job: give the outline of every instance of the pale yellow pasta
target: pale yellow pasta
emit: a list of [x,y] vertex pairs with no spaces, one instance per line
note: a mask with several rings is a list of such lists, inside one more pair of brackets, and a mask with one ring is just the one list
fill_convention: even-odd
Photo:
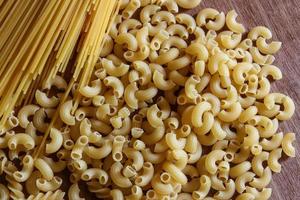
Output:
[[8,188],[2,184],[0,184],[0,198],[4,200],[9,200],[10,196]]
[[223,200],[232,198],[233,194],[234,196],[235,188],[235,184],[233,180],[231,179],[229,179],[229,180],[225,182],[225,190],[221,191],[217,191],[214,195],[214,198],[218,199],[222,199]]
[[67,123],[65,124],[72,126],[70,125],[75,125],[75,118],[71,113],[73,107],[73,103],[72,100],[68,100],[70,101],[67,101],[63,104],[62,105],[59,110],[60,116],[60,117],[64,123]]
[[186,144],[186,139],[184,138],[177,138],[176,133],[173,131],[168,131],[170,132],[166,133],[165,137],[166,143],[169,147],[169,148],[173,150],[180,149],[184,149],[184,148]]
[[195,153],[197,150],[198,141],[197,140],[197,136],[193,133],[192,133],[188,135],[186,140],[186,144],[184,148],[184,150],[188,153]]
[[240,114],[241,114],[242,110],[241,104],[238,102],[234,102],[236,103],[231,104],[228,108],[223,110],[218,114],[218,119],[219,117],[222,121],[226,122],[230,122],[234,121],[239,118]]
[[141,187],[140,187],[136,185],[135,185],[133,186],[132,186],[131,190],[131,194],[126,196],[125,199],[132,200],[137,200],[141,199],[143,195],[143,191],[142,191]]
[[226,137],[227,133],[225,132],[221,126],[221,124],[220,120],[216,119],[215,118],[213,125],[211,129],[211,132],[216,139],[218,140],[222,140]]
[[126,86],[124,93],[124,97],[125,101],[129,107],[134,108],[132,109],[137,109],[138,107],[138,100],[135,95],[138,90],[136,83],[137,82],[132,82],[132,83]]
[[159,33],[159,31],[163,29],[165,30],[167,27],[167,23],[164,21],[159,23],[156,25],[152,25],[151,23],[147,23],[144,25],[148,28],[149,34],[149,36],[154,36]]
[[[164,136],[165,132],[165,126],[160,126],[154,129],[148,122],[147,124],[146,124],[148,128],[147,129],[150,131],[145,131],[146,133],[141,136],[142,141],[149,145],[151,144],[155,144],[157,142]],[[146,127],[144,128],[146,129]]]
[[158,194],[152,189],[151,189],[147,191],[146,194],[146,199],[153,200],[158,198]]
[[200,96],[198,93],[197,89],[196,91],[196,86],[199,82],[200,84],[200,77],[194,75],[192,76],[186,80],[185,85],[185,93],[187,97],[191,99],[195,99]]
[[267,160],[268,165],[273,172],[280,173],[281,169],[281,164],[279,162],[280,157],[281,159],[282,149],[280,148],[276,149],[275,149],[270,152],[269,156],[268,161]]
[[169,75],[169,79],[174,82],[174,83],[178,85],[183,86],[185,85],[188,78],[189,77],[187,77],[183,75],[179,72],[176,70],[174,70],[170,72]]
[[252,47],[249,49],[253,59],[256,63],[262,65],[267,64],[271,64],[273,63],[275,59],[273,55],[263,55],[260,53],[258,48],[256,47]]
[[170,160],[172,160],[174,164],[177,168],[181,170],[185,168],[187,164],[188,160],[188,156],[186,152],[184,150],[178,149],[174,149],[176,150],[172,150],[167,156],[167,159]]
[[295,157],[295,149],[292,144],[294,142],[296,138],[295,139],[295,134],[293,133],[286,133],[283,138],[282,141],[281,146],[282,144],[282,149],[285,154],[291,157]]
[[270,168],[268,167],[266,167],[263,172],[263,173],[259,178],[255,178],[249,183],[250,185],[251,186],[258,189],[262,189],[266,187],[270,182],[272,177],[272,173]]
[[127,158],[131,160],[132,160],[132,164],[131,164],[133,168],[137,171],[139,171],[143,166],[144,161],[143,156],[141,152],[132,148],[125,148],[123,151]]
[[218,169],[216,162],[222,160],[224,157],[226,153],[227,152],[225,152],[221,150],[214,150],[210,152],[207,156],[205,162],[205,167],[207,171],[211,174],[215,174],[217,171],[217,167]]
[[248,38],[252,40],[256,40],[260,37],[267,39],[271,39],[272,38],[272,34],[270,30],[266,27],[262,26],[258,26],[256,27],[251,30],[250,31],[248,35]]
[[237,200],[254,200],[255,198],[255,196],[250,193],[245,193],[238,195],[236,199]]
[[76,159],[81,159],[83,155],[84,148],[88,145],[88,137],[86,136],[80,136],[77,140],[71,152],[71,158]]
[[223,63],[227,63],[229,60],[229,59],[228,55],[222,52],[219,52],[213,55],[209,58],[208,67],[208,72],[209,70],[210,74],[214,74],[218,71],[219,67],[219,65]]
[[192,9],[196,7],[200,4],[202,0],[190,0],[192,1],[186,0],[176,0],[176,2],[178,5],[179,6],[186,9]]
[[65,192],[64,192],[60,190],[56,190],[55,192],[51,191],[49,191],[45,193],[39,193],[36,195],[31,195],[26,199],[31,200],[45,199],[54,200],[63,200],[64,198]]
[[174,86],[175,88],[175,83],[173,81],[169,80],[165,80],[163,74],[159,72],[156,70],[155,69],[153,76],[153,81],[155,85],[158,89],[165,90],[171,90]]
[[23,159],[22,162],[22,166],[23,164],[22,170],[14,172],[13,175],[14,179],[18,181],[19,182],[25,182],[30,177],[34,167],[34,163],[33,159],[30,155],[26,155]]
[[199,174],[198,170],[195,166],[191,165],[187,165],[183,170],[184,174],[185,174],[192,178],[191,179],[187,184],[182,186],[182,192],[186,192],[191,193],[199,188],[200,184],[199,178]]
[[[187,53],[197,57],[197,59],[202,61],[202,60],[206,62],[207,61],[209,57],[209,53],[207,49],[203,44],[195,42],[195,43],[190,44],[185,50],[186,52]],[[197,64],[196,62],[195,65]],[[202,74],[205,72],[201,73]]]
[[81,198],[80,195],[80,188],[79,188],[77,183],[75,183],[71,185],[68,191],[68,198],[71,200],[84,200],[84,198]]
[[108,75],[113,76],[119,77],[125,75],[128,71],[130,66],[122,62],[121,64],[117,65],[111,60],[104,58],[101,61],[103,67]]
[[246,192],[252,194],[255,198],[256,199],[266,200],[270,198],[272,193],[272,189],[270,188],[263,188],[262,191],[258,191],[257,189],[252,187],[246,186]]
[[122,154],[123,150],[122,151],[123,147],[123,146],[126,141],[125,137],[123,136],[116,136],[113,141],[112,150],[112,155],[113,159],[117,162],[122,160],[123,156]]
[[110,177],[113,182],[117,185],[122,188],[127,188],[133,186],[128,177],[123,176],[121,171],[123,167],[123,165],[119,162],[114,162],[110,169]]
[[29,123],[30,123],[29,118],[30,116],[34,115],[37,110],[39,110],[39,106],[33,105],[27,105],[23,107],[22,107],[18,113],[18,114],[17,118],[18,116],[19,123],[22,128],[26,128]]
[[90,168],[86,170],[81,174],[81,179],[85,181],[90,181],[92,179],[98,179],[99,183],[103,185],[107,183],[108,179],[108,175],[107,172],[101,169],[97,168]]
[[82,88],[79,89],[81,90],[79,90],[82,95],[86,97],[91,98],[99,94],[100,93],[102,88],[101,87],[101,80],[99,79],[95,79],[97,80],[91,81],[91,86],[86,86]]
[[243,123],[245,123],[246,122],[257,114],[258,110],[256,106],[251,106],[249,107],[242,112],[239,118],[239,121]]
[[249,63],[239,63],[234,69],[232,76],[233,74],[233,79],[237,84],[242,85],[245,81],[245,77],[243,75],[245,74],[246,76],[248,72],[252,69],[253,65]]
[[[233,49],[237,47],[240,43],[242,39],[242,34],[232,33],[234,32],[224,31],[226,32],[221,32],[218,36],[222,46],[226,48],[227,49]],[[230,56],[234,58],[237,56],[235,55],[234,56]],[[232,53],[235,53],[235,51],[232,51]]]
[[171,184],[170,183],[166,183],[162,182],[160,174],[155,174],[152,179],[151,182],[151,184],[155,192],[161,195],[168,195],[173,192],[173,188]]
[[111,118],[110,117],[110,122],[113,128],[114,128],[118,129],[122,127],[122,118],[119,116],[115,116]]
[[[290,119],[296,110],[294,102],[287,95],[271,91],[271,81],[282,79],[282,73],[279,68],[272,64],[275,60],[274,54],[278,52],[282,44],[272,39],[272,32],[264,26],[258,26],[246,33],[246,26],[238,22],[238,13],[233,9],[226,14],[213,8],[201,8],[197,16],[192,16],[190,11],[181,10],[196,7],[202,0],[122,0],[118,3],[119,11],[113,14],[114,19],[107,21],[110,25],[107,33],[89,32],[96,24],[92,21],[110,13],[101,12],[102,4],[109,5],[107,1],[94,2],[84,1],[79,5],[75,3],[49,3],[56,9],[72,9],[79,19],[56,22],[67,34],[77,29],[69,42],[78,44],[79,51],[78,58],[74,60],[75,65],[82,65],[82,72],[71,69],[70,73],[75,72],[68,85],[64,78],[64,68],[68,67],[68,59],[54,65],[63,76],[41,73],[41,77],[29,76],[42,84],[25,85],[31,92],[27,94],[23,90],[25,100],[12,98],[24,106],[3,116],[7,118],[0,132],[0,172],[6,179],[7,185],[0,185],[0,196],[4,199],[24,199],[28,193],[28,199],[64,199],[64,193],[59,188],[65,186],[61,177],[57,175],[69,170],[70,186],[67,199],[84,199],[81,188],[85,187],[97,199],[135,200],[144,199],[151,200],[202,199],[206,200],[235,199],[270,199],[272,190],[267,187],[272,177],[272,171],[278,174],[281,170],[280,159],[283,153],[295,157],[295,149],[292,144],[295,139],[295,134],[278,132],[280,122]],[[55,46],[58,58],[64,54],[71,58],[74,52],[64,53]],[[55,37],[60,38],[62,43],[69,40],[58,32]],[[50,66],[56,58],[53,53],[53,59],[44,61]],[[106,22],[99,26],[102,32]],[[43,81],[44,77],[49,77],[50,81]],[[18,8],[25,3],[18,3]],[[86,50],[81,52],[81,46]]]
[[103,48],[100,54],[101,57],[107,56],[112,52],[114,44],[114,40],[113,39],[110,35],[106,34],[104,37],[104,43]]
[[259,80],[259,90],[258,88],[255,96],[255,98],[260,99],[264,98],[269,92],[270,92],[271,88],[269,80],[265,78],[261,78],[261,80]]
[[282,142],[283,138],[283,134],[284,133],[280,132],[276,134],[275,134],[269,139],[263,138],[261,142],[260,143],[261,147],[262,145],[263,150],[271,151],[274,150],[280,146]]
[[59,99],[57,97],[53,96],[50,99],[47,95],[47,94],[39,90],[36,90],[35,94],[35,98],[37,102],[41,107],[48,108],[52,108],[57,106],[59,102]]
[[141,10],[140,15],[140,19],[142,23],[150,22],[151,20],[151,16],[158,12],[161,8],[162,7],[152,4],[151,5],[147,5]]
[[234,178],[238,177],[242,175],[251,169],[251,163],[249,161],[245,161],[243,162],[242,162],[238,164],[231,168],[229,173],[230,175],[230,177]]
[[150,183],[150,182],[154,175],[154,168],[152,164],[153,163],[147,162],[146,161],[143,165],[143,173],[141,175],[137,176],[135,180],[135,184],[138,186],[143,187]]
[[110,133],[113,135],[128,135],[130,133],[131,129],[131,121],[129,117],[125,117],[122,122],[122,126],[120,128],[116,128]]
[[262,176],[264,171],[264,169],[263,162],[268,160],[269,156],[269,153],[264,151],[265,152],[263,152],[258,155],[254,156],[254,157],[252,161],[252,169],[254,173],[258,176]]
[[189,37],[189,33],[188,32],[184,26],[180,24],[174,24],[169,26],[168,25],[167,31],[171,36],[175,36],[177,35],[181,38],[185,40]]
[[162,115],[161,116],[162,119],[164,120],[168,118],[170,116],[171,112],[171,108],[168,102],[164,97],[161,96],[157,98],[157,106],[158,106],[160,110]]
[[258,46],[259,51],[265,54],[274,54],[280,50],[282,43],[277,41],[272,41],[269,45],[266,41],[266,39],[267,38],[259,37],[256,42],[257,48]]
[[124,86],[122,82],[116,77],[111,76],[107,76],[103,81],[104,84],[108,87],[112,87],[113,91],[115,96],[119,98],[122,96],[123,96],[124,90]]
[[249,50],[253,45],[253,41],[251,39],[247,38],[243,40],[242,40],[240,44],[236,47],[242,49],[245,51],[244,54],[245,52],[245,56],[244,61],[245,59],[250,63],[252,63],[252,56],[249,51],[246,50]]
[[67,88],[67,84],[65,80],[62,76],[57,75],[52,79],[51,79],[48,81],[43,82],[42,89],[46,89],[50,90],[52,86],[54,86],[59,89],[63,89],[62,90]]
[[207,102],[206,103],[205,101],[200,103],[195,106],[192,112],[192,122],[193,126],[198,127],[198,128],[202,126],[203,123],[202,118],[203,114],[208,111],[211,110],[211,104]]
[[172,163],[168,161],[167,161],[163,163],[163,169],[170,174],[173,179],[179,183],[183,185],[187,183],[187,178],[185,174],[177,167]]
[[245,128],[245,132],[247,135],[244,139],[244,144],[243,142],[244,147],[249,148],[247,147],[252,147],[254,145],[259,143],[259,136],[260,138],[258,130],[253,126],[251,125],[246,125]]
[[187,54],[186,54],[182,56],[177,58],[172,61],[170,61],[167,65],[167,69],[171,70],[170,71],[183,69],[184,68],[192,63],[192,59],[191,55]]
[[219,141],[215,143],[212,147],[212,150],[226,150],[228,147],[228,140],[219,140]]
[[123,11],[122,13],[122,17],[125,19],[131,18],[131,17],[141,5],[141,2],[138,0],[130,0],[130,1]]
[[167,11],[157,11],[159,12],[155,13],[151,19],[151,23],[156,24],[157,24],[163,21],[166,21],[168,25],[171,25],[176,23],[175,16],[171,13]]
[[246,189],[246,184],[251,181],[252,181],[255,176],[255,174],[251,172],[247,172],[237,177],[235,181],[236,189],[241,195]]
[[33,124],[37,130],[41,132],[45,132],[48,125],[50,124],[46,122],[47,117],[48,118],[51,118],[53,114],[54,110],[52,109],[47,109],[41,108],[34,114],[33,119]]
[[187,163],[189,164],[193,164],[197,162],[200,158],[202,155],[202,147],[200,143],[198,141],[197,144],[197,148],[195,152],[193,153],[188,153],[188,158]]
[[191,34],[195,31],[196,27],[196,23],[194,18],[190,15],[183,13],[179,14],[177,14],[176,17],[176,21],[180,24],[182,24],[186,26],[186,30]]
[[122,171],[122,173],[125,177],[132,178],[136,176],[137,174],[136,170],[131,166],[127,165],[129,166],[124,167]]
[[[161,153],[166,152],[169,148],[166,142],[166,139],[164,138],[158,142],[154,145],[154,147],[153,151],[156,153]],[[168,153],[168,157],[169,156],[171,155],[170,150]]]
[[47,144],[46,143],[46,148],[45,152],[48,153],[48,154],[57,152],[61,147],[63,143],[63,139],[62,134],[61,132],[54,128],[51,128],[50,133],[51,142]]
[[84,149],[84,153],[91,158],[96,159],[100,159],[104,158],[111,153],[112,149],[112,141],[107,139],[103,141],[100,147],[96,146],[98,147],[90,146],[86,146]]
[[154,73],[155,70],[154,69],[158,70],[161,73],[163,73],[163,76],[166,76],[165,70],[160,65],[166,64],[177,58],[179,55],[179,49],[175,48],[171,48],[170,49],[171,45],[175,45],[178,47],[182,46],[182,48],[186,48],[187,45],[186,44],[184,40],[181,40],[174,36],[172,36],[167,40],[163,42],[162,47],[163,51],[160,51],[160,54],[156,53],[158,52],[152,52],[150,59],[151,62],[155,62],[157,64],[150,64],[149,67],[151,67]]
[[159,50],[161,46],[162,43],[169,38],[169,33],[165,30],[160,30],[158,34],[155,35],[151,42],[150,47],[153,50]]
[[[97,109],[91,106],[86,106],[88,107],[81,107],[76,110],[75,115],[76,120],[80,121],[84,121],[82,120],[87,119],[85,117],[95,118],[97,115]],[[87,133],[88,136],[91,133]],[[91,130],[90,132],[92,132]]]
[[273,65],[264,65],[261,69],[258,75],[260,76],[258,77],[264,77],[271,76],[274,80],[278,80],[282,79],[282,75],[281,70],[277,67]]
[[[225,15],[222,11],[220,14],[217,10],[210,8],[205,8],[199,12],[196,18],[197,25],[201,27],[205,25],[207,29],[211,30],[215,30],[217,31],[221,29],[225,24]],[[210,19],[208,23],[206,22],[208,18],[209,19]],[[215,21],[212,21],[213,20]]]
[[62,179],[60,177],[56,176],[54,176],[51,180],[47,180],[42,178],[38,178],[36,181],[36,185],[38,189],[44,192],[53,191],[57,190],[61,185],[62,183]]
[[119,34],[124,33],[129,33],[127,32],[134,33],[133,31],[136,31],[134,30],[141,28],[142,26],[141,22],[135,19],[134,19],[130,18],[132,19],[127,19],[125,20],[120,24],[118,29],[119,33]]
[[129,50],[136,51],[138,48],[138,42],[136,38],[130,33],[122,33],[118,35],[115,41],[116,41],[116,43],[123,46],[128,48]]
[[210,190],[211,186],[211,181],[209,177],[205,175],[202,175],[199,180],[200,182],[200,186],[198,190],[194,191],[193,191],[192,195],[193,199],[204,199],[208,194]]
[[244,33],[246,30],[244,26],[244,25],[241,24],[236,21],[236,19],[238,15],[235,10],[232,10],[228,12],[226,16],[226,24],[229,29],[234,32],[239,33]]
[[67,162],[63,160],[54,161],[52,158],[46,157],[44,155],[43,160],[45,160],[51,168],[54,173],[60,172],[64,170],[65,169],[67,164],[66,164]]
[[234,86],[230,85],[227,89],[227,95],[226,99],[222,100],[221,101],[221,107],[223,108],[227,108],[238,100],[238,94],[236,88]]
[[34,161],[34,165],[40,172],[44,179],[48,180],[49,182],[52,178],[53,180],[54,175],[52,170],[48,163],[42,159],[40,158],[39,158]]

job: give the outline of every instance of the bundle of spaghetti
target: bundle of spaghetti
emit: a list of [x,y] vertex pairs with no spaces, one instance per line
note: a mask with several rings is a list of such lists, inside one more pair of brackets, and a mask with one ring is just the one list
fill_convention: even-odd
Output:
[[78,46],[79,51],[75,62],[73,75],[70,80],[67,88],[60,100],[60,103],[45,133],[44,132],[44,137],[39,147],[34,154],[35,158],[39,156],[44,146],[51,129],[55,123],[59,116],[60,106],[66,101],[69,94],[74,84],[78,79],[79,83],[75,96],[75,103],[73,107],[75,111],[76,110],[81,96],[78,90],[88,84],[97,61],[100,55],[102,48],[104,44],[104,36],[109,30],[114,19],[118,13],[121,1],[114,0],[106,1],[103,0],[95,4],[94,11],[96,12],[92,16],[85,30],[85,34],[82,35],[81,41],[79,47]]
[[37,88],[47,89],[49,84],[59,72],[64,77],[68,65],[72,59],[72,55],[77,56],[76,63],[71,70],[75,72],[73,77],[75,80],[82,75],[83,79],[82,83],[88,82],[88,75],[97,59],[101,48],[101,44],[111,16],[117,5],[117,1],[91,0],[68,0],[64,1],[54,0],[30,0],[26,1],[18,0],[0,1],[0,52],[1,56],[0,61],[0,119],[0,130],[4,129],[6,121],[15,107],[22,104],[27,104],[31,102]]

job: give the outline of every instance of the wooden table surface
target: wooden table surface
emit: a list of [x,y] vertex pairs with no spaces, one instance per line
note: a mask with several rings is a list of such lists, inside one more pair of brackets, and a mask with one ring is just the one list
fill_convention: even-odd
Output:
[[235,9],[239,15],[238,21],[244,24],[249,29],[259,25],[263,25],[269,27],[273,34],[273,38],[283,42],[283,46],[280,52],[275,55],[276,58],[275,65],[279,67],[283,73],[283,79],[272,84],[272,91],[279,91],[292,97],[296,105],[296,112],[291,121],[281,123],[280,130],[284,132],[296,132],[297,141],[293,144],[297,148],[296,155],[296,159],[290,158],[291,159],[283,158],[281,159],[282,167],[281,173],[273,175],[271,186],[273,189],[272,200],[300,200],[300,109],[299,111],[300,105],[300,0],[203,0],[199,7],[188,12],[195,15],[200,9],[209,7],[214,8],[220,11],[226,12],[232,9]]

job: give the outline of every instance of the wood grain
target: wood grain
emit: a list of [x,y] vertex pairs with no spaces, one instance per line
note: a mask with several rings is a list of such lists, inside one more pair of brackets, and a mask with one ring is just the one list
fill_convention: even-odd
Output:
[[292,97],[296,105],[296,112],[291,121],[281,123],[280,130],[284,132],[295,132],[297,139],[295,146],[297,150],[296,155],[296,159],[290,159],[284,158],[281,160],[282,166],[282,172],[278,174],[273,174],[273,179],[271,185],[273,189],[272,200],[300,200],[300,122],[300,65],[299,67],[300,59],[300,0],[203,0],[200,6],[188,12],[188,13],[195,14],[201,9],[211,7],[224,12],[234,9],[239,13],[238,21],[244,24],[249,29],[259,25],[263,25],[269,27],[273,34],[273,38],[283,42],[283,46],[280,52],[275,55],[276,58],[275,65],[279,67],[282,71],[284,76],[282,80],[274,82],[272,85],[272,91],[279,91]]

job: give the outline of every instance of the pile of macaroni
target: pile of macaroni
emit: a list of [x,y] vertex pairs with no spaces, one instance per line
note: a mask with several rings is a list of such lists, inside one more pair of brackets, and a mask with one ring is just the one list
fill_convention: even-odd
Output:
[[[59,105],[63,93],[67,88],[67,82],[61,76],[56,76],[52,83],[35,92],[35,104],[26,105],[17,112],[11,114],[0,138],[0,173],[5,179],[5,184],[0,184],[0,199],[63,199],[65,195],[71,200],[83,200],[85,195],[80,189],[83,185],[99,199],[128,200],[148,199],[153,200],[188,200],[213,199],[262,200],[270,198],[272,189],[267,187],[272,177],[272,172],[278,173],[282,170],[279,161],[283,153],[291,157],[295,157],[295,150],[292,144],[296,134],[278,132],[279,121],[289,120],[296,109],[291,98],[281,93],[271,93],[270,81],[283,78],[280,69],[273,65],[274,55],[281,47],[281,42],[272,41],[272,33],[268,28],[261,26],[255,27],[247,33],[245,27],[236,20],[238,14],[233,10],[226,14],[211,8],[202,9],[195,18],[185,13],[178,13],[178,7],[189,9],[196,7],[201,0],[126,0],[122,2],[119,14],[112,25],[89,85],[79,89],[75,83],[66,101]],[[51,127],[49,137],[38,156],[34,156],[56,111],[59,112],[59,120]],[[74,107],[74,99],[78,91],[81,96],[79,106]],[[64,180],[61,175],[64,170],[70,171],[69,180]],[[63,182],[71,183],[64,193]]]

